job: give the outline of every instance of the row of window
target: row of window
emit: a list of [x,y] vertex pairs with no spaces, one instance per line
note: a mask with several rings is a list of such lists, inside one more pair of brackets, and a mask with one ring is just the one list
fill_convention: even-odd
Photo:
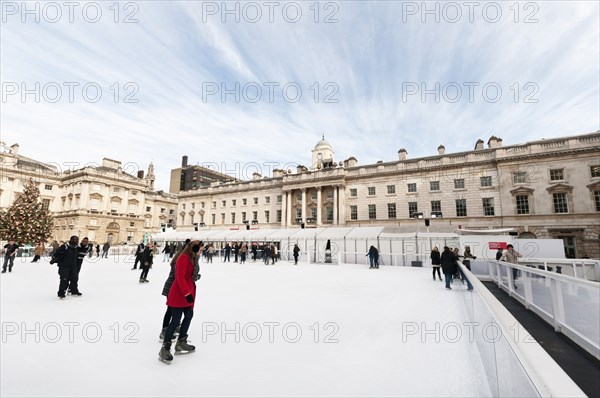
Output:
[[[554,212],[560,214],[569,212],[567,193],[553,193],[553,200]],[[530,210],[529,195],[516,195],[516,202],[517,214],[522,215],[530,214]],[[484,216],[495,216],[495,211],[494,198],[490,197],[482,198],[482,207]],[[468,216],[466,199],[455,199],[455,213],[456,217],[466,217]],[[388,219],[397,219],[397,208],[396,203],[387,203],[387,215]],[[408,202],[408,218],[413,218],[414,214],[419,212],[418,202]],[[371,220],[377,220],[377,206],[374,204],[368,204],[368,218]],[[431,212],[442,212],[441,200],[431,201]],[[350,220],[358,220],[358,206],[350,205]],[[333,207],[327,207],[324,221],[333,221]],[[596,211],[600,212],[600,191],[595,191],[594,196]],[[317,216],[317,208],[310,208],[310,212],[307,216],[316,220]],[[270,210],[265,210],[263,222],[270,223]],[[275,222],[280,223],[282,219],[282,211],[277,209]],[[236,223],[236,213],[232,212],[230,216],[231,225]],[[258,211],[252,211],[252,220],[258,221]],[[241,212],[241,222],[247,221],[247,212]],[[296,209],[296,218],[302,218],[302,209]],[[226,213],[221,213],[221,224],[225,224],[226,218]],[[212,224],[216,224],[216,214],[212,214]],[[194,223],[193,216],[190,224]],[[199,222],[203,222],[203,216]]]
[[[271,196],[264,196],[265,204],[271,204]],[[258,205],[259,203],[259,198],[254,196],[253,200],[253,204]],[[282,195],[277,195],[277,202],[278,204],[282,203]],[[235,207],[237,204],[237,199],[231,199],[231,205]],[[227,200],[221,200],[222,207],[227,207]],[[243,206],[247,205],[247,198],[242,198],[242,204]],[[217,201],[212,201],[212,208],[216,208],[217,204]],[[195,209],[197,203],[191,202],[191,209]],[[201,208],[205,208],[205,202],[200,202]],[[186,208],[186,203],[182,203],[182,209],[185,210]]]
[[[569,213],[569,207],[568,198],[566,193],[553,193],[553,207],[554,213],[559,214]],[[516,206],[517,214],[522,215],[526,215],[531,213],[529,195],[516,195]],[[482,198],[482,207],[484,216],[495,216],[494,197]],[[455,213],[456,217],[468,217],[466,199],[455,199]],[[387,203],[388,219],[393,219],[397,218],[396,203]],[[419,212],[418,206],[418,202],[408,202],[408,217],[412,218],[414,214]],[[375,203],[368,205],[368,215],[369,219],[373,220],[377,218],[376,207]],[[358,206],[350,205],[350,220],[358,220]],[[441,201],[431,201],[431,212],[442,212]],[[596,212],[600,212],[600,191],[594,191],[594,199]]]
[[[485,177],[480,177],[480,187],[492,187],[492,176],[487,176]],[[465,189],[465,179],[454,179],[454,189]],[[440,181],[430,181],[429,191],[440,191]],[[407,193],[417,193],[417,183],[407,183]],[[387,185],[387,194],[396,194],[396,185]],[[376,196],[376,187],[368,187],[368,196]],[[358,197],[358,188],[350,188],[350,197]]]
[[[516,172],[512,174],[512,180],[514,184],[527,183],[528,179],[527,172]],[[560,169],[551,169],[549,172],[551,181],[564,181],[564,169]],[[492,176],[484,176],[480,178],[480,187],[492,187]],[[590,173],[592,178],[600,177],[600,165],[593,166],[590,166]],[[465,189],[465,179],[454,179],[454,189]],[[430,181],[429,191],[440,191],[440,181]],[[407,183],[407,192],[412,193],[417,192],[417,183]],[[396,194],[396,185],[387,185],[387,194]],[[358,197],[358,188],[350,188],[350,197]],[[368,196],[372,196],[376,195],[376,187],[368,187]]]

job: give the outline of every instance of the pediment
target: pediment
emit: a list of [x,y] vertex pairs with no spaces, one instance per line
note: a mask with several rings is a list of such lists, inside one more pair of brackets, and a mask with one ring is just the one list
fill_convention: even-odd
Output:
[[547,191],[552,193],[553,192],[572,192],[573,188],[574,187],[565,183],[556,183],[546,188]]
[[528,187],[522,186],[520,186],[516,188],[510,191],[510,192],[513,196],[520,195],[529,195],[533,194],[534,190],[534,189]]
[[586,185],[586,187],[592,191],[600,190],[600,181],[596,181],[596,182]]

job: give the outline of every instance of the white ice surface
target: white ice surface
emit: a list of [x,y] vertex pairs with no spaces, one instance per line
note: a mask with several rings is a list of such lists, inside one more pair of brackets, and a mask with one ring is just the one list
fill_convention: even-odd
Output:
[[[422,268],[386,267],[375,270],[355,265],[293,265],[284,261],[268,267],[259,262],[242,265],[231,263],[202,264],[195,315],[188,334],[196,353],[176,357],[170,366],[158,361],[159,335],[166,302],[161,293],[169,268],[158,255],[147,284],[138,284],[139,271],[130,271],[131,263],[120,259],[85,260],[80,277],[81,297],[57,298],[58,279],[57,268],[46,260],[33,264],[17,259],[12,273],[2,274],[0,279],[2,335],[0,355],[1,396],[51,396],[72,397],[103,396],[143,396],[147,397],[192,396],[489,396],[490,392],[477,347],[464,338],[454,343],[443,338],[435,343],[435,336],[409,336],[402,342],[402,322],[428,325],[466,322],[467,318],[459,286],[451,291],[445,290],[441,281],[431,281],[431,270]],[[234,334],[203,335],[203,328],[223,323],[232,330],[236,322],[247,327],[237,344]],[[283,326],[292,322],[299,325],[302,335],[297,344],[284,340]],[[340,327],[333,337],[338,343],[324,343],[325,337],[335,329],[324,327],[329,321]],[[250,343],[257,330],[248,326],[252,321],[261,326],[262,337],[258,343]],[[270,343],[266,322],[278,322]],[[318,322],[320,331],[318,336],[309,328]],[[286,338],[295,338],[295,329],[288,328]],[[77,323],[69,334],[68,322]]]

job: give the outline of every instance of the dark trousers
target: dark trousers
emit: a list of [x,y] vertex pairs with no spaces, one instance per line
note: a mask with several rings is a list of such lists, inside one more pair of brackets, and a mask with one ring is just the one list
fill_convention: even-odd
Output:
[[224,260],[222,261],[230,262],[230,253],[226,252],[225,251]]
[[149,265],[144,265],[140,264],[140,268],[142,269],[142,272],[140,276],[140,279],[146,279],[148,275],[149,269]]
[[36,254],[33,259],[32,262],[36,262],[40,259],[40,255],[38,255]]
[[78,292],[78,269],[76,266],[70,267],[58,266],[58,273],[60,277],[60,282],[59,286],[58,295],[64,295],[68,286],[73,294]]
[[[137,263],[141,261],[141,257],[143,257],[139,254],[135,256],[134,266],[133,269],[137,269]],[[140,268],[141,270],[142,266],[140,263]]]
[[72,289],[72,285],[71,284],[69,280],[68,287],[68,292],[72,293],[73,291],[77,292],[78,290],[78,281],[80,272],[82,265],[82,263],[78,264],[77,263],[77,268],[76,273],[77,273],[76,277],[77,283],[75,284],[76,288],[74,289]]
[[440,267],[438,266],[434,266],[433,269],[433,279],[435,279],[436,272],[437,270],[437,274],[440,280],[441,280],[441,278]]
[[296,265],[298,262],[298,255],[294,255],[293,258],[294,256],[294,261]]
[[7,271],[6,270],[8,264],[9,271],[11,270],[14,264],[15,255],[12,256],[6,255],[5,254],[3,266],[3,271]]
[[238,253],[234,253],[234,262],[238,262]]
[[164,316],[163,321],[163,328],[167,328],[169,325],[172,318],[172,307],[168,307],[167,305],[167,309]]
[[[193,316],[193,308],[191,307],[179,308],[171,307],[172,317],[165,334],[165,341],[171,341],[173,337],[177,327],[181,323],[179,337],[187,337],[187,333]],[[182,316],[184,317],[183,322],[181,320]]]

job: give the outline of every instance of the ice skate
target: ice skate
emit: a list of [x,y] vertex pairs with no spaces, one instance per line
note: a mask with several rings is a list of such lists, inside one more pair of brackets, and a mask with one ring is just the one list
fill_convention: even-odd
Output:
[[178,339],[175,348],[175,354],[177,355],[190,353],[195,351],[195,346],[188,344],[187,339],[187,335],[183,336]]
[[173,357],[170,351],[171,346],[171,342],[166,340],[163,344],[159,353],[159,360],[165,363],[170,364],[173,359]]

